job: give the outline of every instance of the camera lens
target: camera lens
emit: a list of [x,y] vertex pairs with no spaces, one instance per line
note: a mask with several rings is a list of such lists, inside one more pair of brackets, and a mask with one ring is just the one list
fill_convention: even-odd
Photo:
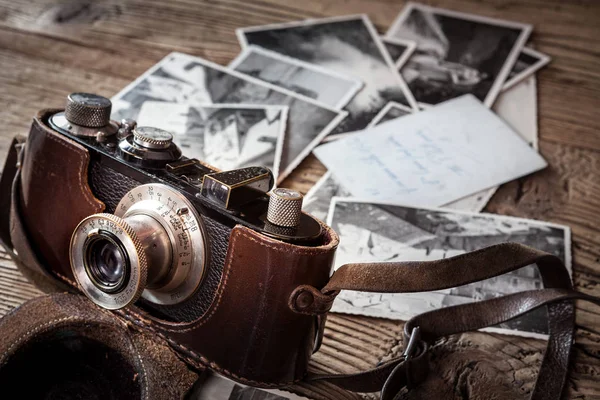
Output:
[[85,247],[85,267],[91,277],[99,288],[107,292],[112,292],[117,291],[122,287],[126,280],[129,264],[127,256],[117,238],[113,235],[107,232],[100,231],[96,237],[89,240]]
[[162,305],[177,304],[194,294],[202,281],[205,269],[207,248],[203,224],[193,205],[181,194],[165,185],[149,184],[132,189],[117,206],[116,214],[94,214],[83,219],[73,233],[70,246],[70,258],[73,274],[83,293],[98,305],[108,309],[120,309],[134,302],[142,295],[148,301]]

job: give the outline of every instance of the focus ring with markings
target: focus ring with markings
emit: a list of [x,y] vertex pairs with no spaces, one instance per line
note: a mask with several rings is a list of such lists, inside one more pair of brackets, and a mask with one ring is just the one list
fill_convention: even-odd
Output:
[[[148,266],[144,248],[135,230],[123,219],[111,214],[101,213],[92,215],[82,220],[75,230],[71,240],[70,251],[70,259],[74,275],[83,293],[95,303],[107,309],[120,309],[136,301],[142,293],[146,285]],[[102,281],[116,275],[117,279],[123,282],[113,290],[109,289],[110,284]],[[98,251],[94,250],[100,244]]]
[[73,271],[85,294],[98,305],[112,309],[124,307],[137,299],[138,295],[151,302],[162,305],[176,304],[185,300],[195,293],[202,281],[209,254],[203,222],[188,199],[173,188],[163,184],[146,184],[134,188],[123,197],[117,206],[115,215],[105,214],[92,215],[81,222],[73,234],[70,252]]

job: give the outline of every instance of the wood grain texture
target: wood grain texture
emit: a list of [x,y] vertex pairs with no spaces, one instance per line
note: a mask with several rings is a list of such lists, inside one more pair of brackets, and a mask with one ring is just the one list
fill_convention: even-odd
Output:
[[[27,133],[32,115],[40,108],[62,106],[66,93],[83,90],[111,96],[171,51],[180,51],[200,56],[225,65],[240,51],[234,28],[269,23],[366,12],[383,33],[402,7],[404,2],[393,0],[280,0],[237,1],[148,0],[95,1],[85,0],[0,0],[0,158],[4,159],[9,141],[15,133]],[[534,24],[532,41],[536,48],[552,57],[552,63],[538,74],[539,121],[540,151],[550,164],[546,170],[502,186],[486,208],[490,212],[545,220],[570,225],[573,233],[574,281],[577,289],[600,296],[600,112],[600,1],[525,0],[517,2],[506,0],[439,0],[426,3],[462,11]],[[493,387],[498,398],[526,398],[533,386],[544,348],[543,341],[476,332],[453,336],[440,342],[432,351],[434,366],[428,382],[402,398],[440,398],[473,399],[489,397],[485,388]],[[401,323],[370,318],[333,315],[328,320],[323,348],[314,358],[312,368],[319,371],[344,372],[367,368],[398,353],[401,348]],[[578,330],[565,399],[600,399],[600,309],[578,303]],[[0,314],[4,314],[23,301],[40,293],[21,276],[6,256],[0,256]],[[283,184],[306,192],[326,170],[313,156],[309,156]],[[302,385],[293,390],[325,398],[356,399],[357,395],[343,392],[326,385]]]

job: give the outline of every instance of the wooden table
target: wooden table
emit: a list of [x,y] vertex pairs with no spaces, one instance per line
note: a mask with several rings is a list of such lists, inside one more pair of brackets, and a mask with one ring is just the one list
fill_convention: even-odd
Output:
[[[330,0],[193,1],[187,0],[164,1],[134,0],[104,1],[82,0],[0,0],[0,157],[4,159],[9,141],[14,134],[27,132],[31,117],[41,107],[62,106],[66,94],[73,91],[91,91],[110,97],[168,53],[175,50],[200,56],[221,64],[229,62],[240,49],[234,33],[234,28],[268,23],[366,12],[383,33],[402,7],[402,0]],[[449,0],[427,3],[462,11],[534,24],[532,40],[536,48],[552,56],[554,62],[539,74],[540,150],[550,165],[546,170],[503,186],[486,207],[489,212],[539,219],[570,225],[573,234],[574,280],[577,289],[600,296],[600,110],[600,2],[583,0],[568,2],[558,0],[488,1]],[[448,398],[478,398],[481,385],[494,385],[509,398],[525,397],[532,388],[545,344],[538,340],[483,333],[469,333],[445,339],[435,350],[437,363],[429,383],[446,389]],[[314,359],[313,368],[335,372],[367,368],[401,350],[401,324],[390,321],[337,315],[329,318],[324,347]],[[600,399],[600,310],[587,304],[578,304],[577,322],[578,330],[565,397],[575,399]],[[0,260],[0,313],[40,293],[23,279],[6,258]],[[306,192],[326,170],[312,155],[283,184]],[[354,395],[340,393],[336,398],[355,398]]]

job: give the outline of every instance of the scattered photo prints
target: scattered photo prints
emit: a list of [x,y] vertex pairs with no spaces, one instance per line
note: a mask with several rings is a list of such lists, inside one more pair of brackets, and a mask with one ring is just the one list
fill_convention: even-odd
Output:
[[372,127],[384,122],[404,116],[412,113],[412,109],[395,102],[389,102],[372,120],[368,127]]
[[336,109],[343,109],[362,87],[362,83],[357,79],[346,76],[322,67],[295,59],[255,46],[248,46],[229,64],[230,68],[305,96]]
[[416,42],[399,38],[390,38],[382,37],[381,39],[384,45],[395,65],[397,69],[401,69],[401,68],[413,53],[416,47]]
[[312,151],[315,155],[355,197],[368,198],[379,201],[386,200],[414,206],[438,207],[490,187],[496,186],[530,174],[546,167],[548,163],[521,138],[499,117],[472,95],[467,94],[423,111],[392,120],[368,129],[368,135],[363,133],[351,135],[338,140],[321,145]]
[[325,136],[335,128],[346,115],[346,112],[334,109],[301,95],[215,64],[198,57],[173,52],[112,98],[114,119],[128,118],[137,119],[143,104],[148,101],[158,101],[168,103],[184,103],[190,105],[220,103],[233,104],[231,103],[289,106],[286,142],[282,148],[279,179],[280,181],[296,167]]
[[334,132],[338,133],[359,130],[366,127],[376,114],[390,101],[396,101],[417,111],[418,107],[380,39],[373,25],[366,15],[350,16],[320,19],[238,29],[237,33],[242,47],[252,44],[344,74],[355,77],[364,83],[363,89],[344,107],[350,114]]
[[193,392],[188,400],[309,400],[309,399],[283,390],[269,389],[261,389],[248,386],[238,383],[216,374],[212,373],[199,385],[195,385]]
[[502,90],[506,90],[512,87],[517,83],[526,78],[550,62],[550,57],[527,47],[520,52],[516,62],[513,66],[502,89]]
[[[479,214],[442,209],[424,208],[414,208],[380,203],[376,204],[351,198],[344,199],[335,197],[332,201],[327,223],[340,235],[340,243],[336,255],[335,269],[346,263],[369,262],[421,261],[443,259],[504,242],[518,242],[551,253],[562,259],[571,273],[570,229],[566,226],[525,219],[488,214]],[[344,291],[336,298],[332,311],[395,319],[406,320],[418,314],[442,307],[489,299],[516,292],[543,288],[542,279],[536,267],[532,265],[491,279],[454,288],[428,293],[390,294]],[[488,330],[506,333],[540,337],[547,334],[547,320],[545,307],[525,316],[499,325]]]
[[[537,101],[536,79],[533,75],[506,90],[503,90],[494,103],[492,110],[500,117],[534,149],[538,149]],[[443,207],[459,210],[478,212],[484,209],[498,188],[499,187],[493,187],[444,205]]]
[[304,211],[323,221],[326,221],[330,206],[333,197],[350,197],[351,193],[342,186],[334,177],[330,171],[327,171],[321,178],[307,193],[304,197],[303,206],[303,211]]
[[417,101],[426,105],[433,105],[469,93],[473,94],[487,106],[491,107],[528,37],[532,29],[530,25],[472,15],[413,3],[408,3],[386,34],[386,38],[401,38],[415,41],[418,47],[402,69],[402,74]]
[[[323,221],[326,221],[332,197],[350,197],[351,193],[340,184],[335,178],[330,171],[327,171],[307,193],[304,198],[303,206],[303,210],[308,213]],[[395,102],[390,102],[385,106],[369,125],[369,127],[375,126],[381,123],[412,113],[412,109]]]
[[137,121],[141,125],[152,126],[167,130],[174,134],[174,141],[187,157],[199,159],[222,170],[227,170],[251,166],[263,166],[271,169],[277,180],[279,165],[286,128],[286,123],[288,110],[288,106],[270,106],[239,104],[187,105],[189,104],[148,101],[141,106]]

